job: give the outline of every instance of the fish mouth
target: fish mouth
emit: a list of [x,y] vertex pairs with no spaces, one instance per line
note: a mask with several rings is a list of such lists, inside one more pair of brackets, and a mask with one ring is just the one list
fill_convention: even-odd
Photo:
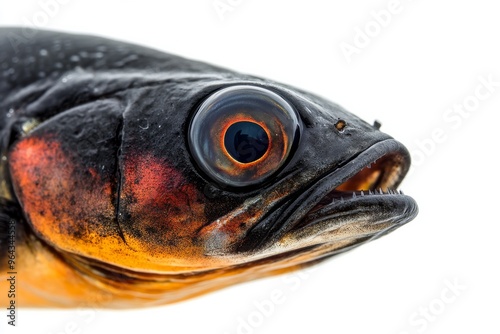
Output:
[[373,145],[345,163],[319,178],[296,198],[285,203],[279,210],[279,217],[265,219],[250,232],[255,237],[245,238],[246,242],[240,245],[240,251],[248,251],[257,249],[278,247],[283,249],[300,248],[314,246],[322,246],[331,254],[384,235],[412,220],[418,214],[418,207],[414,200],[397,189],[409,169],[411,160],[408,150],[400,143],[393,139],[387,139]]

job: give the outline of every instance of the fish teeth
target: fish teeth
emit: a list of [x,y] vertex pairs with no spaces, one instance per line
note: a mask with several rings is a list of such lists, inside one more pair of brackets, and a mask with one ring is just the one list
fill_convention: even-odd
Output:
[[370,189],[362,191],[364,190],[359,191],[358,195],[362,196],[369,195],[404,195],[403,191],[402,190],[394,189],[387,188],[385,191],[381,188],[377,188],[379,189],[373,190]]

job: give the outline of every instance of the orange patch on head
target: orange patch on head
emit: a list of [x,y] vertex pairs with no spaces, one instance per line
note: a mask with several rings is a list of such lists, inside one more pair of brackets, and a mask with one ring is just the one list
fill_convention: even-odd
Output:
[[9,161],[13,185],[20,202],[35,232],[51,245],[66,251],[96,258],[101,258],[107,244],[113,244],[116,249],[121,242],[117,227],[114,221],[114,207],[111,184],[103,182],[96,171],[77,166],[62,148],[60,143],[50,138],[29,137],[22,140],[15,145],[9,155]]
[[120,207],[129,218],[122,225],[127,242],[133,243],[135,247],[153,249],[157,252],[180,252],[179,244],[183,244],[187,249],[194,241],[197,229],[205,223],[204,206],[203,198],[194,185],[187,182],[182,174],[165,162],[148,155],[140,155],[125,160],[124,173],[121,195],[121,202]]

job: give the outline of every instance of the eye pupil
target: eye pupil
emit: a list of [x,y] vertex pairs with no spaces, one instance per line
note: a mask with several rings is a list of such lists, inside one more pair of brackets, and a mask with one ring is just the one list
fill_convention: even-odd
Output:
[[231,125],[227,130],[224,137],[224,144],[227,151],[235,160],[241,163],[251,163],[261,158],[267,151],[269,147],[269,138],[265,130],[258,124],[246,121],[238,122]]

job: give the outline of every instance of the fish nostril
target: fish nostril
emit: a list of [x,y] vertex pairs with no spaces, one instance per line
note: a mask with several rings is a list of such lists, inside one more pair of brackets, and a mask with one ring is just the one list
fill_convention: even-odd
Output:
[[345,128],[346,124],[347,123],[343,120],[338,120],[336,124],[335,123],[335,127],[339,132],[343,132]]

